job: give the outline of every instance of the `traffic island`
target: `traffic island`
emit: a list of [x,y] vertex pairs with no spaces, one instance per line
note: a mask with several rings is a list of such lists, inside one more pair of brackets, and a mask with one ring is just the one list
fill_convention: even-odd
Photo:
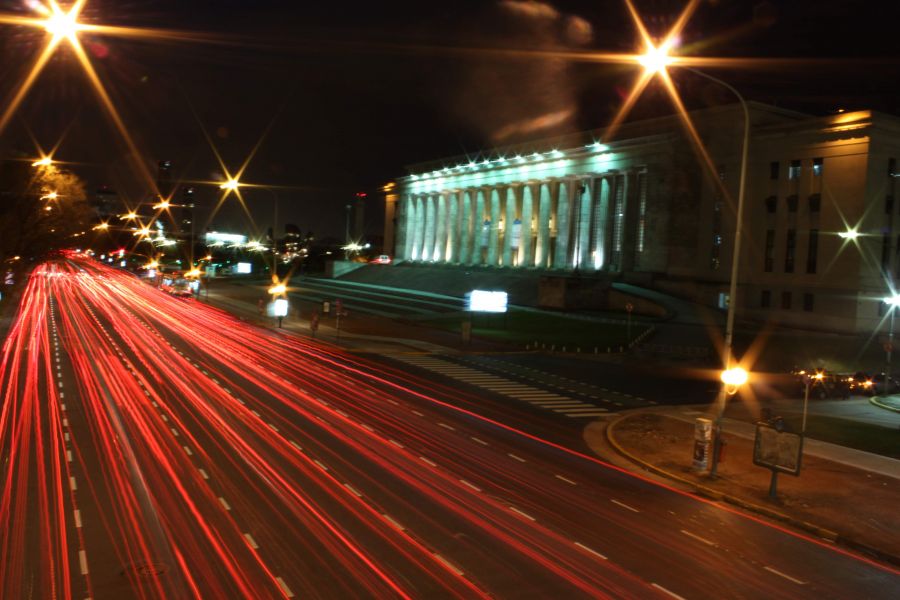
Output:
[[889,396],[877,396],[870,398],[870,403],[880,408],[900,413],[900,396],[894,395]]
[[769,500],[770,471],[753,465],[753,439],[728,434],[726,427],[724,438],[726,445],[718,467],[718,477],[713,479],[692,469],[694,427],[692,423],[655,412],[636,412],[625,415],[610,423],[606,430],[607,440],[619,453],[646,470],[689,486],[704,496],[728,502],[789,524],[823,538],[840,543],[883,561],[900,565],[900,540],[896,528],[896,507],[900,501],[900,480],[843,464],[807,455],[803,456],[803,469],[799,477],[782,476],[779,481],[777,501]]

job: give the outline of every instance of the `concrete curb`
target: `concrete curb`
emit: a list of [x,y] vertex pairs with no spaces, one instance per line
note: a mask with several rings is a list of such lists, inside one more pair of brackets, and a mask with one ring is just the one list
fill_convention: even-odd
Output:
[[873,397],[869,398],[869,402],[875,406],[887,410],[900,413],[900,408],[889,405],[882,402],[878,396]]
[[895,565],[900,565],[900,556],[896,556],[847,538],[836,532],[812,523],[798,519],[770,508],[752,503],[738,497],[718,491],[660,468],[636,456],[624,448],[615,437],[614,432],[616,426],[637,413],[630,413],[619,417],[609,423],[605,429],[606,440],[620,455],[644,469],[658,475],[685,485],[693,489],[701,496],[718,501],[722,501],[785,523],[833,543],[838,543],[874,558]]

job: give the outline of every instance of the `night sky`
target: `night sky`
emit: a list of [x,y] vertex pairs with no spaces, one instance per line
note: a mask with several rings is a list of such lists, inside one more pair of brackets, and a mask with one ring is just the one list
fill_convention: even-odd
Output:
[[[382,216],[376,189],[406,171],[407,165],[512,142],[604,126],[618,107],[637,70],[624,66],[506,58],[467,50],[483,48],[635,51],[637,36],[621,1],[525,2],[293,2],[269,0],[157,1],[89,0],[82,20],[134,27],[163,28],[193,34],[190,41],[81,36],[147,164],[154,170],[157,159],[170,159],[184,180],[215,180],[222,176],[201,128],[206,128],[230,170],[235,171],[268,128],[268,133],[241,180],[279,187],[280,223],[291,222],[320,236],[342,234],[344,204],[359,190],[373,198],[366,228],[380,234]],[[900,115],[900,52],[896,43],[900,6],[885,2],[719,0],[702,2],[680,42],[691,53],[707,56],[807,58],[775,68],[763,65],[714,70],[751,99],[822,115],[839,109],[870,108]],[[105,183],[135,203],[147,194],[75,59],[68,50],[58,52],[10,126],[0,134],[0,151],[6,158],[18,151],[34,152],[28,131],[47,149],[66,133],[57,155],[95,188]],[[6,99],[25,73],[43,38],[34,30],[1,26],[0,98]],[[687,106],[698,107],[732,101],[727,94],[689,73],[672,71]],[[665,32],[684,2],[652,0],[637,3],[653,34]],[[671,109],[665,94],[654,85],[635,108],[634,118],[668,113]],[[249,190],[246,199],[260,227],[268,226],[273,198],[264,191]],[[211,224],[220,230],[249,228],[232,203]],[[198,186],[199,205],[210,206],[218,195],[216,186]],[[27,12],[25,0],[0,2],[4,12]]]

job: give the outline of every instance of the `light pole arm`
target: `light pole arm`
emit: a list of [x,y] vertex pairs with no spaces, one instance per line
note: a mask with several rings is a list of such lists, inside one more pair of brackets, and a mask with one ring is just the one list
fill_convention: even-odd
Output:
[[725,369],[731,368],[733,335],[736,306],[737,283],[739,274],[741,245],[743,222],[743,212],[748,162],[750,131],[750,120],[749,111],[745,99],[733,86],[711,75],[693,68],[686,68],[686,70],[723,86],[736,96],[742,107],[744,119],[744,134],[743,138],[736,218],[736,224],[729,292],[729,303],[727,312],[724,339],[724,357]]

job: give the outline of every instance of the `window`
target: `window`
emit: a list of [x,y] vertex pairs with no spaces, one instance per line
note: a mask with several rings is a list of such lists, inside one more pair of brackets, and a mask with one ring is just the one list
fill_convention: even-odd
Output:
[[766,231],[765,251],[764,272],[773,272],[774,260],[775,230],[771,229]]
[[778,180],[780,173],[780,164],[777,160],[770,163],[770,180]]
[[824,159],[820,157],[813,159],[813,164],[812,169],[814,177],[821,177],[823,172],[824,164]]
[[803,293],[803,310],[806,312],[813,312],[814,308],[814,295],[811,293]]
[[787,197],[787,207],[789,213],[796,213],[798,209],[798,194],[793,194]]
[[637,252],[640,253],[644,251],[645,247],[646,220],[647,204],[647,176],[646,172],[640,172],[638,176],[639,212],[638,219],[637,244]]
[[765,200],[766,212],[770,214],[775,214],[777,210],[777,197],[773,195],[766,198]]
[[819,229],[811,229],[809,232],[809,240],[808,247],[806,271],[808,274],[812,274],[816,273],[817,267],[817,261],[818,241]]
[[801,160],[792,160],[789,168],[788,175],[788,180],[796,180],[800,178],[801,170]]
[[885,197],[885,214],[892,214],[893,210],[894,202],[894,198],[891,194]]
[[783,291],[781,299],[781,308],[785,310],[790,310],[792,303],[792,295],[790,291]]
[[821,194],[816,193],[809,196],[809,213],[819,213],[821,205]]
[[721,230],[722,222],[722,202],[716,200],[713,204],[712,231],[712,242],[710,262],[711,269],[715,270],[719,269],[721,263],[720,259],[722,240]]
[[885,274],[889,272],[890,262],[890,256],[891,238],[890,234],[885,233],[883,236],[882,245],[882,255],[881,259],[882,265],[882,270]]
[[795,256],[796,250],[796,230],[792,229],[787,231],[786,240],[786,247],[784,269],[785,273],[793,273],[794,271]]
[[760,308],[770,308],[771,304],[771,294],[770,290],[762,290],[760,297]]

